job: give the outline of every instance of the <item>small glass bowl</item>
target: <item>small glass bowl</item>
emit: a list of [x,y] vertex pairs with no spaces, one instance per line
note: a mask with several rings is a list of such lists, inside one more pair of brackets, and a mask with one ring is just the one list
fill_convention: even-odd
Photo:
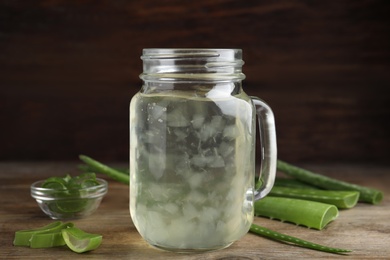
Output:
[[108,185],[104,179],[96,178],[99,185],[78,189],[68,189],[60,190],[62,189],[43,188],[41,187],[45,180],[41,180],[33,183],[31,186],[31,196],[36,199],[37,202],[42,211],[52,219],[72,219],[85,217],[91,215],[99,206],[103,197],[107,193]]

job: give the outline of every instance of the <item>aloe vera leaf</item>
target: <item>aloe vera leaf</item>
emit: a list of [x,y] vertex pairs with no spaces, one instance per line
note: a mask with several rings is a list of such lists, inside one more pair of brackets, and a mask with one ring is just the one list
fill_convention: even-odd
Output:
[[338,214],[338,210],[336,206],[324,203],[313,201],[280,197],[268,196],[255,202],[255,215],[256,215],[293,223],[320,230],[324,228],[327,224],[337,218]]
[[62,231],[62,235],[67,246],[73,251],[77,253],[81,253],[93,250],[95,249],[101,244],[102,240],[102,235],[89,233],[83,231],[83,230],[73,227],[71,228],[63,229]]
[[42,232],[33,234],[30,240],[30,247],[33,248],[47,248],[52,247],[61,246],[65,245],[65,242],[62,236],[62,230],[68,228],[70,228],[74,226],[74,224],[69,222],[70,223],[64,223],[57,227],[53,230],[47,231]]
[[32,248],[47,248],[52,247],[61,246],[65,245],[65,241],[64,241],[62,236],[62,232],[61,231],[59,232],[50,233],[42,234],[36,234],[32,235],[30,246]]
[[352,190],[360,192],[359,201],[373,204],[377,204],[381,202],[383,198],[383,192],[379,190],[350,183],[338,180],[316,173],[297,167],[280,160],[277,160],[277,169],[294,178],[306,183],[330,190]]
[[302,182],[296,179],[290,178],[286,178],[276,177],[275,179],[274,186],[281,187],[296,188],[315,189],[319,189],[318,187]]
[[20,230],[15,232],[15,237],[13,243],[14,246],[30,246],[30,241],[32,236],[35,234],[47,232],[54,231],[63,224],[60,220],[55,222],[51,223],[42,227],[26,230]]
[[[94,172],[97,170],[93,168],[86,164],[80,164],[76,167],[83,172]],[[113,169],[115,169],[115,170],[125,174],[129,175],[129,169],[125,168],[110,167]]]
[[110,167],[95,160],[85,155],[79,155],[80,160],[81,160],[88,165],[91,169],[92,170],[106,175],[117,181],[121,182],[125,184],[129,184],[130,179],[129,174],[120,171]]
[[355,191],[332,191],[328,190],[308,189],[293,188],[281,187],[274,186],[271,191],[269,195],[279,197],[285,197],[301,199],[321,202],[334,205],[339,208],[345,209],[354,207],[357,204],[359,196],[359,192]]
[[325,252],[339,254],[351,252],[352,251],[347,249],[335,248],[326,246],[314,243],[301,239],[274,231],[260,226],[255,224],[252,224],[250,228],[250,232],[254,233],[260,236],[266,237],[281,242],[292,243],[292,244],[306,248],[312,249]]

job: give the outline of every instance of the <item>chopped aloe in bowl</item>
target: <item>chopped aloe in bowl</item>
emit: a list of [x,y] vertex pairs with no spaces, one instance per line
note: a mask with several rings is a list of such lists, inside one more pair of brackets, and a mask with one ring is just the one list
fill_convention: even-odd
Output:
[[96,173],[84,173],[78,176],[72,177],[69,174],[64,177],[51,177],[47,179],[38,181],[31,185],[31,196],[36,199],[38,204],[44,213],[53,219],[68,219],[85,217],[93,213],[98,207],[103,197],[107,192],[108,186],[106,181],[96,177]]

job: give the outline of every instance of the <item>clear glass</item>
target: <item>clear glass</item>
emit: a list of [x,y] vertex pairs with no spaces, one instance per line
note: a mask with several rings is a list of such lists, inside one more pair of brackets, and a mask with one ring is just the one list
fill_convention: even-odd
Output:
[[42,180],[35,182],[31,185],[31,195],[37,202],[43,212],[52,219],[74,219],[86,217],[94,213],[99,206],[108,189],[108,183],[103,179],[97,178],[99,185],[84,188],[75,190],[69,189],[64,190],[48,188],[42,188],[42,184],[46,181]]
[[[135,226],[144,239],[154,246],[162,249],[180,252],[192,252],[221,249],[227,247],[247,233],[253,220],[254,212],[254,201],[265,196],[272,187],[276,169],[276,140],[272,112],[264,102],[258,99],[254,102],[242,89],[241,82],[245,76],[240,72],[243,64],[241,50],[227,49],[145,49],[142,57],[144,62],[143,87],[132,99],[130,106],[130,212]],[[261,188],[255,190],[255,167],[256,111],[260,119],[261,140],[264,145]]]

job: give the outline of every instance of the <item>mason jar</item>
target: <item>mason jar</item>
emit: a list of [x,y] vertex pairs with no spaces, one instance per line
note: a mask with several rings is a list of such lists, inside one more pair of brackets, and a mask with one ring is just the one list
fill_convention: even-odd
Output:
[[[179,252],[194,252],[221,249],[229,246],[247,233],[254,218],[254,201],[262,198],[268,194],[273,185],[276,171],[276,139],[274,119],[272,111],[268,105],[256,97],[250,97],[243,91],[242,80],[246,77],[242,72],[243,61],[241,49],[144,49],[142,57],[143,63],[143,72],[140,76],[143,82],[141,89],[132,99],[130,105],[130,211],[133,222],[141,236],[151,245],[162,249]],[[260,174],[255,176],[256,117],[259,121],[261,150],[259,154]]]

